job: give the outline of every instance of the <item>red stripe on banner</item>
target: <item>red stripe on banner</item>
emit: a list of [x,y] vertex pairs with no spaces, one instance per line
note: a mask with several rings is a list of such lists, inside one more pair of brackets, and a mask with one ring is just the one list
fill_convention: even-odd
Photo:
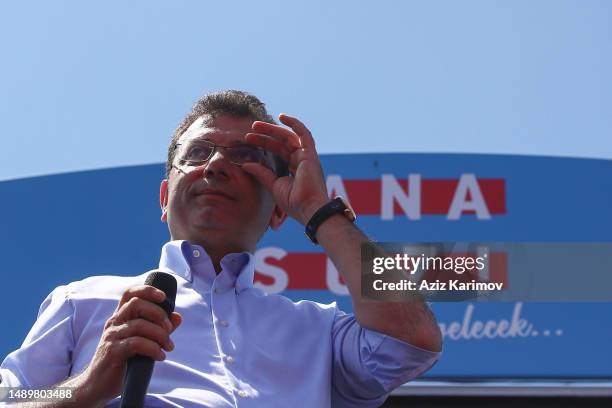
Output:
[[[300,253],[294,252],[289,253],[280,260],[272,257],[268,257],[263,261],[267,264],[275,266],[284,270],[288,277],[288,290],[304,290],[308,289],[319,290],[328,290],[326,278],[326,265],[327,255],[324,253]],[[503,282],[506,289],[508,284],[507,261],[507,254],[502,252],[492,252],[488,254],[489,282]],[[259,282],[265,285],[272,285],[275,279],[256,271],[254,281]],[[471,279],[479,279],[475,271],[471,271],[474,273],[466,273],[462,275],[457,275],[457,279],[468,281]],[[475,254],[467,254],[453,253],[445,256],[459,257],[457,256],[470,256],[475,257]],[[435,281],[436,276],[427,276],[427,278]],[[340,275],[340,283],[345,283]]]
[[[324,253],[289,253],[280,260],[272,257],[265,258],[265,263],[276,266],[284,270],[288,275],[289,281],[287,289],[327,289],[326,280],[326,265],[327,255]],[[263,284],[270,285],[274,283],[271,277],[255,272],[255,282],[259,281]]]
[[[421,210],[422,214],[436,215],[448,213],[459,179],[422,179],[421,184]],[[381,180],[344,180],[343,183],[352,206],[357,214],[366,215],[379,215],[381,211]],[[505,179],[477,179],[479,187],[490,214],[506,214]],[[408,179],[396,179],[404,191],[408,191]],[[394,207],[394,214],[403,214],[401,207],[395,202]],[[474,211],[465,211],[466,215]]]
[[510,283],[508,277],[508,254],[505,252],[495,252],[490,254],[489,265],[489,282],[504,282],[504,289],[508,289],[510,287]]

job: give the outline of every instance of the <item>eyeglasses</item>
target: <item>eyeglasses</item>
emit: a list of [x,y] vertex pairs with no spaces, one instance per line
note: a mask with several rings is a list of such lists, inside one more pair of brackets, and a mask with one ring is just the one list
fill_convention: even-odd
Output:
[[243,144],[232,146],[224,146],[215,144],[208,140],[204,139],[192,139],[181,143],[177,143],[174,149],[178,149],[177,156],[180,166],[195,167],[200,166],[207,162],[214,154],[217,149],[223,149],[225,157],[233,164],[240,166],[246,163],[259,163],[271,169],[273,168],[271,161],[265,150],[254,146]]

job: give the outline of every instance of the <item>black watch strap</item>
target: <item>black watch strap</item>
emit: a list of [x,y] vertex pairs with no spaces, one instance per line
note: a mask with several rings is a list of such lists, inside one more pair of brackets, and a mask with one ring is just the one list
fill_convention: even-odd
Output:
[[355,220],[355,214],[353,211],[341,197],[336,197],[316,211],[309,221],[306,225],[305,232],[306,236],[315,244],[319,244],[316,238],[316,231],[323,222],[333,215],[338,214],[344,214],[351,222]]

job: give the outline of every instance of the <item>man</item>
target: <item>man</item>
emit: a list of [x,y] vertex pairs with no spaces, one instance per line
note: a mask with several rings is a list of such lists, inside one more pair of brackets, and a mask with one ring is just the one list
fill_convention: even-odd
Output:
[[[368,302],[360,297],[360,244],[368,239],[355,226],[340,200],[330,204],[312,134],[297,118],[282,114],[278,117],[285,126],[276,125],[258,98],[240,91],[224,91],[204,96],[174,133],[168,152],[167,179],[162,181],[160,190],[161,220],[168,223],[171,239],[162,249],[159,269],[174,274],[178,283],[175,312],[168,318],[157,304],[166,296],[155,288],[142,285],[145,275],[134,277],[94,277],[57,288],[42,304],[38,319],[21,347],[3,361],[0,373],[3,385],[36,388],[55,386],[73,387],[75,402],[43,403],[39,406],[117,407],[127,360],[138,353],[157,360],[145,404],[151,407],[378,407],[393,389],[429,369],[439,357],[442,336],[427,305],[418,299],[405,303]],[[278,229],[288,215],[307,227],[312,240],[322,246],[343,277],[352,296],[354,315],[341,312],[334,306],[305,301],[295,303],[279,295],[268,295],[253,286],[254,264],[252,255],[260,238],[268,228]]]

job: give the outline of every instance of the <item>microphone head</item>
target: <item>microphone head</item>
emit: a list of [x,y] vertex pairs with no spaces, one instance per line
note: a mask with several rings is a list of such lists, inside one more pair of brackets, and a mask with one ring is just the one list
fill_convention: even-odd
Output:
[[165,310],[168,315],[171,314],[174,309],[174,305],[177,291],[177,282],[175,277],[171,274],[159,271],[154,271],[148,275],[145,281],[145,285],[149,285],[161,290],[166,294],[166,299],[159,305]]

